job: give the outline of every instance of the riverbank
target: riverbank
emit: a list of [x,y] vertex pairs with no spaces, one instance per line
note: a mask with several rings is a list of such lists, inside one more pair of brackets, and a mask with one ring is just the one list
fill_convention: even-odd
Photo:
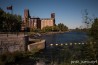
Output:
[[[36,32],[29,32],[28,35],[30,38],[38,39],[43,37],[44,36],[56,34],[59,34],[66,33],[61,31],[59,32],[47,32],[41,33],[43,32],[39,33],[41,32],[34,33]],[[69,31],[65,31],[67,32]]]
[[86,42],[88,39],[88,35],[87,37],[86,33],[80,32],[63,32],[61,33],[62,34],[58,33],[51,35],[45,34],[47,35],[42,35],[41,39],[45,39],[48,46],[48,44],[57,44],[64,43],[62,44],[69,43],[79,43]]
[[[19,33],[13,32],[0,32],[0,36],[8,36],[12,36],[12,33],[15,37],[15,35],[18,36],[23,35],[21,36],[28,35],[32,35],[36,34],[41,35],[48,35],[61,33],[70,32],[68,31],[61,31],[57,32],[17,32]],[[6,34],[7,35],[5,35],[5,34]]]
[[47,35],[58,34],[67,32],[69,31],[63,31],[65,32],[61,31],[59,32],[52,32],[40,33],[42,35]]

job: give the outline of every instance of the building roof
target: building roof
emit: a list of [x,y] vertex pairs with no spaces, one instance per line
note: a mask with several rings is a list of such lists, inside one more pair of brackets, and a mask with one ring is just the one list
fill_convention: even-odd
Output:
[[41,18],[41,20],[53,20],[55,18]]
[[29,19],[41,19],[38,17],[32,17]]

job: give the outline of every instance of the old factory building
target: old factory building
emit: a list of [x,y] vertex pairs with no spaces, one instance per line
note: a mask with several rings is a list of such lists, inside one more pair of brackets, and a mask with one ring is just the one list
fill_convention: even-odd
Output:
[[35,17],[31,17],[28,9],[25,9],[24,12],[24,16],[22,26],[22,30],[26,29],[24,28],[37,29],[42,29],[47,26],[54,26],[55,24],[55,13],[51,13],[51,18],[43,18]]

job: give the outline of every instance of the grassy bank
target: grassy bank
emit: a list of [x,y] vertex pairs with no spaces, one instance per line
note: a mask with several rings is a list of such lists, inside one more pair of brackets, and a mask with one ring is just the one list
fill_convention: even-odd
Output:
[[[5,65],[3,64],[8,65],[33,65],[37,62],[35,61],[42,60],[47,64],[50,65],[56,64],[59,65],[98,65],[97,61],[98,59],[98,55],[97,51],[98,47],[96,44],[98,43],[89,43],[88,41],[88,44],[78,45],[77,44],[75,45],[57,46],[52,47],[52,46],[49,48],[44,49],[42,50],[38,50],[40,51],[35,53],[27,52],[17,52],[10,54],[12,53],[7,53],[1,56],[0,55],[0,60],[2,64],[0,64],[1,65]],[[81,61],[86,61],[83,63],[81,63]],[[90,64],[90,61],[95,61],[96,62],[91,62]],[[89,61],[88,63],[85,62]]]

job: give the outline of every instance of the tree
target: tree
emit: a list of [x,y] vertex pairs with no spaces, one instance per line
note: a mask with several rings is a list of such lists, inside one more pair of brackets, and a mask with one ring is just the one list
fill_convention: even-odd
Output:
[[0,11],[0,31],[3,32],[16,32],[20,31],[21,27],[21,25],[22,19],[20,15],[15,15],[8,13],[4,12],[1,8]]
[[59,23],[58,25],[59,31],[67,31],[68,29],[68,27],[62,23]]
[[15,26],[14,26],[17,32],[19,32],[21,29],[22,17],[19,15],[14,15],[15,17],[14,21],[15,20],[17,20],[13,22],[15,23],[16,22]]
[[98,18],[95,18],[93,23],[90,29],[90,35],[89,33],[90,37],[91,37],[93,38],[89,40],[94,42],[92,44],[91,46],[93,46],[93,50],[95,51],[95,56],[97,60],[98,58],[98,43],[97,45],[98,41]]
[[3,25],[4,19],[5,21],[4,14],[5,12],[0,8],[0,31],[3,31]]
[[48,32],[52,31],[52,26],[47,26],[43,28],[42,31],[44,32]]
[[59,31],[59,29],[57,25],[53,26],[52,27],[52,31]]
[[83,18],[82,16],[83,20],[83,23],[85,23],[87,30],[90,22],[89,21],[88,12],[86,8],[82,14]]
[[56,26],[47,26],[42,29],[43,32],[54,32],[59,31],[59,30],[58,26],[54,25]]
[[98,18],[96,18],[95,20],[94,18],[94,23],[92,25],[90,31],[90,35],[94,38],[92,39],[98,40]]
[[82,12],[83,23],[86,25],[84,25],[85,29],[84,27],[85,32],[88,32],[89,34],[89,28],[91,28],[92,23],[94,19],[93,17],[90,17],[87,9],[85,9],[84,12]]

